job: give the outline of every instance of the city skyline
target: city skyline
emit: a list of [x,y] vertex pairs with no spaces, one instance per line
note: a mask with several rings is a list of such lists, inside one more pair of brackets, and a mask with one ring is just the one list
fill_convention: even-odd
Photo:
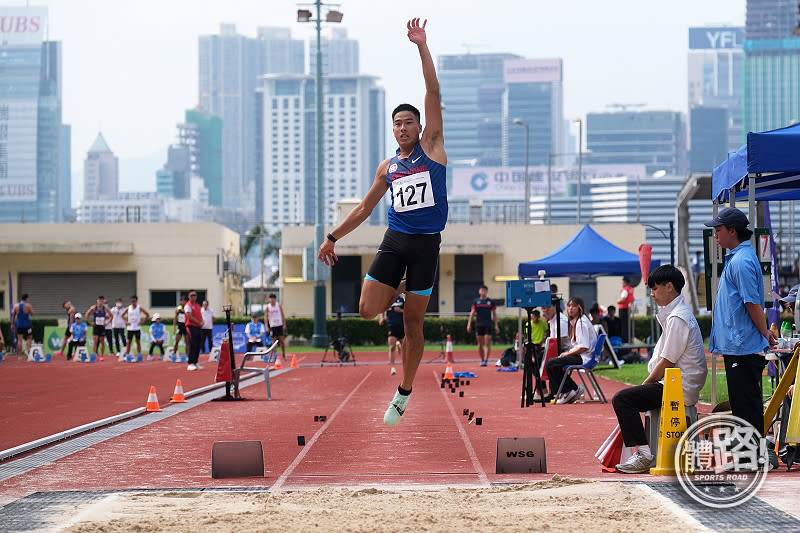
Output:
[[[480,11],[477,2],[452,12],[446,6],[411,0],[394,10],[376,10],[373,2],[351,0],[341,5],[348,36],[361,42],[360,72],[379,77],[387,93],[387,108],[400,101],[420,102],[424,93],[416,50],[405,39],[404,20],[417,15],[429,18],[430,47],[434,56],[447,54],[505,52],[531,58],[560,56],[564,61],[564,117],[578,118],[592,111],[606,111],[606,104],[648,102],[648,109],[686,111],[686,37],[689,26],[744,24],[745,0],[711,0],[700,3],[682,0],[668,5],[622,0],[609,7],[588,1],[544,2],[532,8],[530,2],[510,1],[495,3],[492,11]],[[217,33],[221,23],[234,23],[243,35],[254,36],[258,25],[291,27],[292,36],[308,42],[313,35],[312,25],[296,24],[296,4],[288,2],[271,7],[269,11],[253,0],[234,0],[225,3],[176,1],[165,4],[144,0],[136,10],[124,11],[111,3],[88,0],[63,3],[51,1],[31,3],[49,7],[48,39],[64,42],[64,122],[72,125],[73,190],[83,190],[75,169],[100,130],[113,145],[120,158],[120,190],[154,189],[154,172],[160,165],[164,147],[174,141],[175,124],[182,121],[183,110],[197,105],[197,42],[200,35]],[[136,169],[137,162],[150,164],[149,173]],[[5,5],[25,6],[22,0],[6,0]]]

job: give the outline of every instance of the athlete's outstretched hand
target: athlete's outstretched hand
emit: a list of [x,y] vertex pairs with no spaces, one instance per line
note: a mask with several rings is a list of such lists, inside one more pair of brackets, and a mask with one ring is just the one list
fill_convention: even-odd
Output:
[[323,242],[319,249],[318,254],[318,259],[322,262],[329,266],[331,266],[337,262],[338,258],[334,251],[334,243],[330,240],[326,238]]
[[420,27],[420,18],[415,18],[408,21],[407,25],[408,31],[408,37],[410,41],[418,45],[426,43],[426,38],[425,27],[427,20],[425,19]]

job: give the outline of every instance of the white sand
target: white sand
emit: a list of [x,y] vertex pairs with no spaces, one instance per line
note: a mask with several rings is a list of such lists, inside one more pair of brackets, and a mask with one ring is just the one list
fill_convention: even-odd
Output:
[[612,482],[592,482],[555,477],[549,481],[501,487],[425,489],[404,490],[324,488],[273,493],[261,492],[199,492],[119,493],[79,509],[63,530],[71,532],[174,532],[341,531],[353,532],[380,531],[514,532],[533,531],[592,531],[605,533],[656,530],[704,529],[697,522],[650,490],[641,490],[639,486]]

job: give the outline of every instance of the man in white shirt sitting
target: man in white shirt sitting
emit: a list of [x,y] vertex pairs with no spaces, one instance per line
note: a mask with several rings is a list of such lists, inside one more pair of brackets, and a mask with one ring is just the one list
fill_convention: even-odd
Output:
[[702,336],[696,319],[680,294],[685,282],[683,274],[672,265],[662,265],[650,274],[648,282],[654,301],[660,307],[657,318],[664,332],[656,344],[648,366],[649,375],[641,385],[622,390],[613,397],[612,403],[618,419],[625,446],[638,448],[626,463],[616,465],[617,471],[624,473],[647,473],[654,464],[653,454],[648,444],[640,414],[649,410],[660,408],[663,394],[663,380],[666,368],[676,367],[680,368],[685,406],[692,406],[696,404],[708,373]]

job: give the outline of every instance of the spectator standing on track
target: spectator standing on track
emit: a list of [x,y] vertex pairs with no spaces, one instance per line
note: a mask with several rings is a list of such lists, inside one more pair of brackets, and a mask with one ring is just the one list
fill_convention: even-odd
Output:
[[[33,336],[33,332],[31,318],[35,313],[30,303],[28,303],[28,293],[21,295],[20,302],[14,306],[11,319],[11,323],[14,327],[17,339],[17,355],[21,356],[30,352]],[[27,345],[24,351],[22,347],[25,340],[27,340]]]
[[127,344],[125,354],[130,354],[133,339],[135,338],[137,347],[137,354],[141,354],[141,322],[149,317],[149,313],[139,305],[137,295],[131,296],[131,304],[123,311],[123,318],[126,319],[128,325],[127,332]]
[[633,288],[630,287],[630,280],[626,277],[622,277],[622,287],[617,304],[619,311],[619,316],[621,323],[621,336],[623,343],[631,343],[629,328],[630,330],[630,317],[629,310],[634,301],[634,293]]
[[482,285],[479,289],[479,297],[474,300],[471,309],[466,328],[468,334],[471,330],[472,318],[475,317],[475,330],[479,356],[480,360],[480,366],[486,366],[490,356],[492,333],[492,326],[494,326],[494,332],[499,334],[499,329],[497,320],[496,307],[494,303],[488,296],[488,287]]
[[[108,339],[110,350],[118,355],[122,354],[122,348],[126,347],[125,331],[126,323],[123,316],[124,310],[122,298],[117,298],[114,306],[109,309],[112,316],[110,334]],[[114,349],[114,343],[116,343],[116,349]]]
[[[546,368],[551,384],[551,389],[557,392],[565,374],[565,367],[571,365],[579,365],[587,363],[591,358],[597,336],[589,318],[585,313],[584,301],[578,297],[571,297],[567,304],[568,328],[568,347],[557,357],[549,360],[546,364]],[[561,397],[557,400],[557,404],[571,403],[583,393],[583,387],[576,384],[571,378],[567,378],[561,393]]]
[[201,347],[203,320],[201,306],[197,301],[197,292],[193,290],[189,292],[189,300],[184,309],[189,338],[188,363],[187,370],[197,370],[203,368],[198,364]]
[[[201,353],[209,353],[213,347],[213,327],[214,311],[209,306],[209,302],[206,300],[203,301],[201,311],[203,319],[201,345]],[[208,348],[206,352],[206,340]]]
[[55,354],[60,355],[66,353],[68,342],[72,334],[72,325],[74,321],[74,316],[77,312],[76,310],[69,300],[65,300],[62,304],[62,307],[65,311],[67,315],[67,325],[65,331],[64,337],[62,343],[61,350],[58,352]]
[[82,322],[80,313],[74,313],[74,320],[71,326],[71,338],[69,342],[66,357],[67,361],[72,359],[72,351],[74,347],[86,345],[86,324]]
[[189,345],[188,332],[186,322],[185,308],[188,300],[186,296],[181,296],[180,301],[180,305],[176,308],[174,317],[175,331],[175,339],[173,351],[177,354],[180,340],[184,339],[185,351],[188,357],[189,349]]
[[93,353],[97,354],[100,361],[102,361],[105,350],[105,346],[106,326],[110,324],[111,315],[105,303],[105,299],[102,295],[97,297],[96,304],[91,306],[86,313],[87,319],[92,321],[93,329]]
[[478,297],[473,300],[467,321],[467,333],[469,333],[472,327],[472,317],[475,317],[475,338],[478,342],[478,356],[481,361],[481,366],[486,366],[486,363],[489,359],[489,353],[492,349],[492,324],[494,324],[494,329],[495,333],[500,333],[500,329],[497,324],[497,308],[491,298],[488,297],[489,289],[486,285],[482,285],[478,291]]
[[269,325],[271,336],[279,341],[282,357],[286,359],[285,347],[286,321],[282,305],[277,303],[276,298],[276,294],[273,293],[268,296],[269,302],[267,305],[267,318]]
[[715,238],[720,247],[727,250],[714,306],[709,351],[723,354],[732,414],[750,423],[763,436],[764,425],[761,375],[766,363],[763,353],[764,349],[777,345],[776,336],[768,329],[763,309],[764,287],[760,263],[749,240],[753,232],[748,228],[749,222],[743,211],[733,208],[725,208],[713,219],[704,224],[708,227],[713,227]]
[[441,243],[441,232],[447,223],[447,191],[446,168],[447,158],[444,145],[441,97],[434,62],[428,48],[424,22],[417,18],[407,22],[408,39],[416,45],[420,57],[426,92],[424,100],[426,124],[423,130],[420,111],[406,102],[392,111],[393,134],[399,146],[396,155],[379,163],[372,186],[362,200],[328,236],[319,248],[318,259],[328,265],[336,263],[335,242],[361,225],[390,189],[392,204],[388,212],[388,228],[362,285],[359,312],[362,318],[371,319],[384,311],[400,292],[405,292],[404,322],[406,337],[403,349],[403,378],[385,412],[384,423],[390,425],[398,423],[405,412],[424,349],[423,323],[425,314],[435,282]]
[[614,395],[612,402],[626,447],[638,447],[635,453],[624,463],[616,465],[617,471],[624,473],[647,473],[655,462],[642,423],[640,413],[661,407],[664,375],[667,368],[676,367],[680,369],[685,405],[690,406],[696,405],[708,372],[702,335],[696,319],[680,294],[685,284],[683,273],[672,265],[661,265],[650,274],[648,281],[653,299],[659,307],[657,318],[663,331],[656,344],[648,366],[649,375],[641,385],[624,389]]
[[161,358],[163,361],[164,354],[165,328],[160,319],[160,314],[156,312],[152,317],[152,321],[149,332],[150,336],[149,356],[152,358],[155,347],[159,349]]
[[402,342],[405,336],[403,317],[403,313],[405,301],[404,297],[401,293],[395,300],[389,308],[380,316],[379,325],[383,324],[384,320],[386,321],[388,330],[387,332],[388,336],[389,353],[390,375],[396,375],[395,360],[396,351],[402,354]]
[[264,346],[264,337],[266,333],[266,330],[263,324],[259,322],[259,317],[255,314],[251,314],[251,320],[245,327],[245,335],[247,339],[246,351],[251,352],[255,346]]

